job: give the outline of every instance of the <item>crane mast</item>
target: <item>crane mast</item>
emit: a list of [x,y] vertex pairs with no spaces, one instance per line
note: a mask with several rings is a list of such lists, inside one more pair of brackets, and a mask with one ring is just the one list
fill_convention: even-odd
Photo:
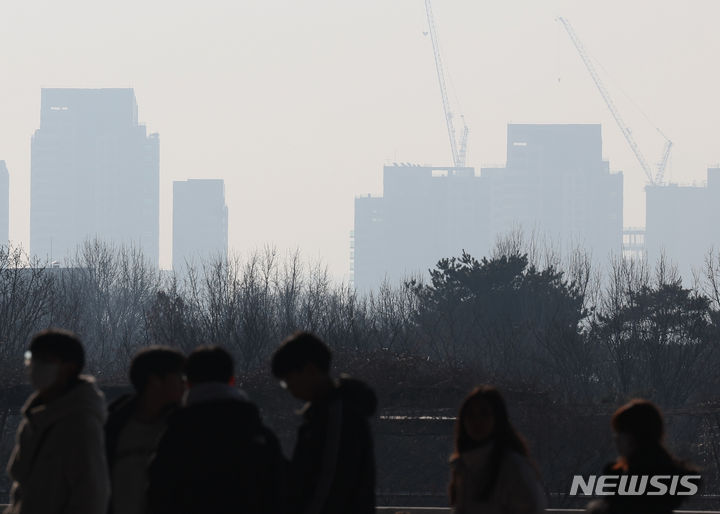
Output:
[[664,172],[666,168],[668,163],[671,150],[673,145],[672,141],[666,138],[666,142],[662,158],[658,166],[657,172],[655,178],[655,184],[662,184],[664,179]]
[[665,138],[666,143],[662,159],[657,168],[655,176],[653,176],[652,170],[641,151],[633,136],[631,131],[624,121],[614,103],[608,91],[603,83],[583,45],[569,21],[562,17],[556,19],[561,22],[569,36],[580,56],[593,81],[631,149],[640,165],[645,173],[649,183],[652,185],[660,184],[663,180],[664,172],[668,162],[669,156],[673,143],[658,129],[656,130]]
[[438,37],[430,0],[425,0],[425,5],[434,55],[437,75],[439,83],[443,107],[451,149],[453,161],[455,167],[464,167],[466,161],[468,128],[464,120],[464,116],[460,115],[463,125],[463,130],[459,146],[457,142],[453,119],[454,115],[450,107],[447,91],[442,60],[439,45]]

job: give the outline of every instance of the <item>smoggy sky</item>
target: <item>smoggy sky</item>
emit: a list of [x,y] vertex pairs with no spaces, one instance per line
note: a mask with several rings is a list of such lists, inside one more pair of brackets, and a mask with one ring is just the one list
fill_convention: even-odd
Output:
[[[357,194],[381,194],[382,165],[394,161],[448,166],[451,159],[432,53],[423,0],[215,0],[195,1],[3,0],[0,6],[0,160],[6,160],[11,174],[11,240],[27,245],[29,238],[30,137],[39,124],[40,87],[134,87],[141,121],[161,137],[161,266],[171,266],[172,181],[190,178],[223,178],[226,183],[230,248],[242,255],[269,242],[282,249],[299,247],[307,259],[324,261],[336,278],[348,278],[350,232],[353,222],[353,199]],[[477,167],[505,162],[506,123],[602,123],[605,159],[625,174],[625,226],[644,226],[644,176],[556,16],[568,18],[597,64],[605,82],[649,162],[659,161],[664,141],[654,129],[659,126],[675,143],[667,177],[682,184],[705,180],[705,167],[720,161],[720,104],[717,100],[720,2],[653,0],[510,0],[503,2],[433,0],[433,5],[450,83],[451,101],[458,100],[470,128],[468,164]]]

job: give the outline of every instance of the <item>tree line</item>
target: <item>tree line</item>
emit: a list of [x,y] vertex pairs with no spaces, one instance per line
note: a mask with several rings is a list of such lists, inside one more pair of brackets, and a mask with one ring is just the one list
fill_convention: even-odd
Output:
[[123,375],[125,362],[142,346],[161,343],[189,350],[201,342],[228,346],[245,372],[263,367],[269,354],[286,335],[298,329],[316,332],[339,353],[378,353],[393,359],[403,355],[422,358],[450,371],[468,367],[492,381],[528,383],[578,402],[601,398],[621,399],[633,394],[648,397],[669,408],[712,398],[717,384],[714,371],[720,360],[720,256],[711,253],[692,287],[686,287],[675,269],[663,259],[653,267],[640,260],[614,259],[605,270],[595,269],[589,256],[577,251],[564,259],[548,251],[540,255],[520,237],[512,236],[500,241],[490,256],[479,258],[467,254],[441,259],[430,271],[429,280],[414,278],[399,284],[384,284],[370,294],[360,295],[347,284],[335,282],[322,264],[307,264],[298,252],[283,256],[270,247],[244,258],[218,259],[192,266],[182,275],[155,270],[136,248],[110,245],[97,240],[86,242],[62,269],[31,262],[21,248],[0,247],[0,347],[6,382],[22,379],[15,370],[32,332],[52,325],[77,331],[88,346],[91,372],[113,379]]
[[[189,351],[199,344],[221,344],[233,354],[244,376],[259,383],[269,380],[268,357],[287,334],[300,329],[315,332],[334,349],[340,371],[348,371],[373,382],[386,409],[437,409],[453,415],[454,398],[460,398],[473,383],[493,383],[510,392],[519,407],[518,419],[525,433],[536,434],[535,448],[553,490],[561,490],[570,470],[594,472],[604,459],[602,450],[588,460],[581,440],[568,447],[568,440],[582,433],[604,438],[606,427],[590,427],[604,414],[636,395],[653,400],[668,412],[676,447],[693,457],[715,478],[720,468],[720,405],[717,398],[720,357],[720,255],[711,252],[690,286],[683,283],[676,269],[664,259],[651,265],[644,261],[616,258],[601,269],[580,249],[563,256],[514,234],[500,240],[491,254],[480,258],[464,253],[439,260],[425,277],[416,277],[397,284],[386,283],[362,296],[348,284],[336,282],[322,264],[306,262],[299,253],[282,254],[271,246],[242,258],[210,260],[188,268],[184,274],[158,271],[133,247],[115,246],[96,240],[85,242],[62,269],[31,261],[21,248],[0,248],[0,354],[5,388],[26,381],[21,361],[31,334],[52,325],[78,332],[88,351],[88,371],[107,384],[125,383],[128,360],[140,347],[160,343]],[[546,426],[544,420],[549,414],[565,420],[562,427]],[[437,442],[437,465],[442,466],[444,442]]]

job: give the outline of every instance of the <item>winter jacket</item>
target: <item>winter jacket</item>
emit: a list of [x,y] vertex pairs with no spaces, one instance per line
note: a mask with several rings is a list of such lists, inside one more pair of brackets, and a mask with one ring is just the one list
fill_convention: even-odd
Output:
[[501,458],[498,474],[492,491],[487,499],[477,498],[481,490],[490,478],[490,462],[494,445],[492,442],[461,454],[451,462],[455,478],[455,497],[454,514],[542,514],[546,506],[546,498],[536,471],[525,456],[510,450],[505,451]]
[[304,412],[304,422],[299,429],[296,445],[291,464],[291,493],[290,502],[296,514],[362,514],[375,512],[375,467],[372,435],[368,418],[375,412],[377,401],[374,392],[360,381],[344,378],[338,382],[324,399],[308,404]]
[[7,469],[13,482],[11,493],[11,502],[5,514],[105,514],[109,495],[109,480],[104,448],[103,424],[105,419],[105,406],[104,395],[96,386],[92,377],[82,376],[66,393],[46,404],[39,404],[37,392],[31,395],[22,409],[23,418],[18,429],[16,443]]
[[[614,495],[589,503],[587,511],[596,514],[671,514],[673,510],[678,508],[688,496],[668,495],[655,496],[641,495],[634,496]],[[632,463],[627,470],[617,469],[616,463],[611,463],[605,466],[603,474],[608,475],[620,475],[624,474],[641,476],[664,475],[695,475],[699,473],[684,463],[677,461],[662,447],[658,445],[653,445],[638,450],[633,456]]]
[[[139,422],[133,419],[138,403],[138,395],[128,394],[117,399],[109,407],[109,413],[105,428],[106,455],[111,483],[111,495],[108,510],[109,514],[116,514],[146,512],[147,481],[147,470],[151,456],[154,454],[160,437],[166,428],[165,420],[161,418],[156,422],[151,424]],[[171,412],[172,406],[167,412]]]
[[193,386],[188,393],[187,405],[177,410],[169,417],[167,429],[159,442],[156,454],[150,465],[148,499],[150,510],[153,514],[223,514],[227,513],[260,514],[284,514],[283,473],[285,464],[278,441],[274,434],[262,424],[257,407],[248,401],[239,390],[228,385],[212,383]]
[[120,433],[134,413],[137,405],[137,395],[133,394],[126,394],[117,399],[110,404],[108,408],[108,416],[105,425],[105,441],[106,457],[109,469],[112,470],[114,462],[117,444]]

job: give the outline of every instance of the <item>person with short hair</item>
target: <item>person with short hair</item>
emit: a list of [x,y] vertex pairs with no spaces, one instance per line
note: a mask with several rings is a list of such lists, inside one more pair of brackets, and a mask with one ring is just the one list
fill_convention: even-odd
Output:
[[9,462],[8,470],[12,483],[10,503],[4,514],[45,514],[49,513],[106,514],[110,487],[104,449],[103,424],[106,416],[104,396],[91,376],[81,375],[86,360],[83,345],[75,334],[64,330],[50,329],[37,334],[32,338],[26,357],[26,367],[34,390],[22,409],[22,420],[17,432],[16,443]]
[[[679,460],[668,451],[664,443],[665,430],[663,417],[659,408],[653,403],[645,399],[635,398],[617,409],[610,420],[618,453],[617,459],[605,467],[603,474],[612,475],[646,476],[661,475],[667,476],[697,475],[698,471],[689,463]],[[688,496],[668,495],[651,495],[647,493],[633,496],[615,495],[591,502],[586,510],[593,514],[670,514],[681,505]]]
[[307,402],[302,412],[303,417],[292,458],[289,482],[291,512],[307,514],[367,514],[375,512],[375,465],[372,435],[369,420],[376,410],[377,400],[373,391],[362,382],[346,377],[334,381],[330,374],[331,352],[325,343],[309,332],[297,332],[285,340],[273,355],[271,366],[273,374],[294,397]]
[[107,459],[110,473],[112,489],[109,511],[113,514],[145,514],[147,509],[147,467],[161,435],[165,429],[168,415],[179,405],[185,391],[185,381],[184,377],[185,357],[180,351],[164,346],[153,346],[140,350],[133,358],[130,366],[129,377],[135,393],[122,396],[110,405],[108,419],[105,426]]
[[450,503],[455,514],[543,514],[546,504],[546,498],[536,467],[530,459],[527,445],[522,437],[511,424],[504,399],[495,387],[486,385],[475,388],[462,403],[455,424],[454,452],[451,457],[451,480],[449,488]]
[[170,416],[167,429],[161,439],[149,469],[148,501],[152,514],[227,514],[241,512],[245,514],[285,514],[283,485],[284,463],[278,440],[272,432],[262,424],[258,409],[235,384],[233,359],[227,351],[217,346],[206,346],[194,350],[188,358],[185,369],[188,387],[184,405]]

